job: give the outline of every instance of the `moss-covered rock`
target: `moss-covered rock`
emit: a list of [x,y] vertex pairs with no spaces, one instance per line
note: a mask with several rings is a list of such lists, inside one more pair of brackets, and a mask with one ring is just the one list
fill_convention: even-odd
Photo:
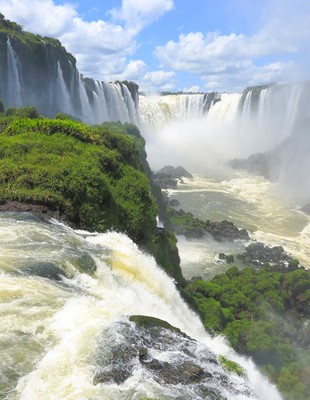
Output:
[[146,329],[153,327],[157,327],[167,329],[171,331],[179,334],[184,335],[184,333],[182,333],[180,329],[173,326],[166,321],[153,317],[142,315],[133,315],[129,317],[130,321],[134,322],[137,326],[142,327]]
[[246,377],[247,375],[245,370],[237,363],[230,360],[223,356],[220,356],[220,361],[223,366],[226,370],[230,372],[235,373],[240,376]]
[[[233,372],[239,371],[236,365],[222,362],[206,347],[185,335],[178,329],[164,321],[146,316],[131,316],[129,322],[123,320],[115,323],[107,329],[99,339],[95,356],[96,366],[93,379],[94,384],[122,384],[134,374],[140,374],[147,377],[150,383],[150,390],[152,390],[152,382],[157,382],[161,386],[157,386],[156,394],[163,398],[171,398],[171,391],[173,387],[173,398],[183,398],[224,400],[222,393],[225,387],[226,398],[236,398],[242,395],[252,395],[251,390],[247,384],[244,375],[240,375],[238,379],[241,385],[236,385],[235,377],[230,376],[232,371],[228,371],[228,364]],[[134,394],[140,398],[139,388]],[[113,342],[111,346],[111,337],[116,338]]]

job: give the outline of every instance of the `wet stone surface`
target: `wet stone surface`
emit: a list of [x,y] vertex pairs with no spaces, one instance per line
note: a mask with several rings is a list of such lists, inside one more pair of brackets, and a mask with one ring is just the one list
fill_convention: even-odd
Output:
[[[121,321],[116,323],[104,332],[98,343],[96,355],[96,371],[93,378],[93,384],[122,384],[138,370],[145,379],[154,381],[162,386],[171,385],[183,389],[187,387],[191,388],[190,394],[196,393],[198,399],[224,400],[223,392],[228,392],[232,395],[251,392],[245,379],[241,386],[237,389],[233,378],[225,371],[215,355],[205,347],[204,348],[197,342],[163,321],[148,317],[143,317],[143,324],[127,321]],[[151,318],[148,326],[147,318]],[[160,325],[155,325],[158,320]],[[186,398],[183,396],[175,398]]]

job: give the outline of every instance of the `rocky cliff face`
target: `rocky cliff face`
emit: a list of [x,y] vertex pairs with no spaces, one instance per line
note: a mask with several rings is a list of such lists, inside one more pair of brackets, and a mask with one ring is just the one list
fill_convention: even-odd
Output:
[[61,44],[58,40],[22,31],[20,26],[7,20],[1,15],[0,20],[0,77],[0,97],[6,107],[35,106],[43,115],[52,116],[61,111],[72,115],[79,119],[92,124],[112,120],[118,120],[122,122],[137,122],[136,111],[138,95],[138,85],[131,82],[124,82],[108,83],[82,77],[76,66],[76,60]]

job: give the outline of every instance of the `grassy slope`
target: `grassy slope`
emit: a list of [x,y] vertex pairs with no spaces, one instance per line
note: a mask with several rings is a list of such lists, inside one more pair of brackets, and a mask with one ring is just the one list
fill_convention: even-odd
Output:
[[[92,128],[77,121],[39,118],[30,108],[14,112],[10,110],[0,118],[0,202],[13,201],[44,205],[55,210],[78,227],[94,231],[104,231],[108,229],[115,229],[126,233],[136,242],[151,252],[159,263],[179,282],[183,281],[179,266],[179,260],[174,237],[167,232],[159,235],[156,229],[157,204],[151,192],[151,185],[147,175],[148,165],[145,158],[144,143],[137,128],[130,124],[108,123]],[[29,114],[34,118],[24,118]]]

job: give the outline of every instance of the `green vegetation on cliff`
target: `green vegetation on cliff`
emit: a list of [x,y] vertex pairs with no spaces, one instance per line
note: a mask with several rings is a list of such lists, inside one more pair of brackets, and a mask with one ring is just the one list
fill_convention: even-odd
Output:
[[219,275],[208,281],[198,280],[188,284],[185,290],[185,296],[198,311],[207,330],[214,333],[223,333],[238,352],[252,357],[257,365],[275,382],[285,398],[289,400],[305,400],[309,398],[310,390],[309,379],[310,351],[309,331],[310,301],[310,271],[296,268],[294,271],[274,272],[268,264],[258,270],[253,267],[248,267],[241,271],[235,266],[231,267],[226,273]]
[[149,168],[145,158],[144,142],[137,128],[131,124],[109,123],[94,127],[68,119],[49,119],[40,117],[30,108],[2,113],[0,119],[0,200],[2,204],[10,201],[47,206],[52,210],[56,210],[62,218],[81,228],[93,231],[102,231],[113,229],[127,233],[134,241],[152,253],[156,259],[178,282],[182,281],[176,244],[168,233],[158,233],[156,227],[157,206],[148,177]]

